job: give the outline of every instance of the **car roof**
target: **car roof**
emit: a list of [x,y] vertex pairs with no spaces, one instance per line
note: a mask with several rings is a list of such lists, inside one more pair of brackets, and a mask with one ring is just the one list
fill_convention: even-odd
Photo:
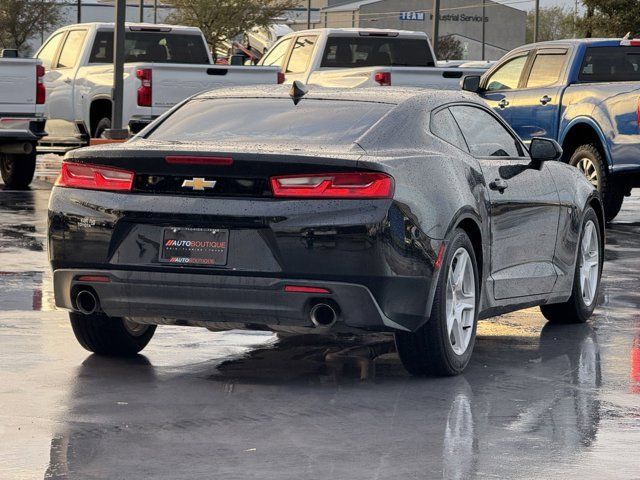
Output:
[[593,46],[620,46],[621,38],[585,38],[583,39],[567,39],[547,41],[522,45],[513,51],[528,50],[535,48],[552,47],[561,47],[582,45]]
[[[341,89],[320,87],[308,84],[308,93],[304,95],[301,101],[306,99],[382,103],[393,105],[398,105],[408,101],[421,103],[426,106],[429,104],[433,107],[447,103],[460,102],[466,102],[485,105],[476,95],[460,90],[440,90],[411,87],[376,87]],[[192,98],[196,99],[235,98],[257,99],[270,98],[289,98],[290,85],[260,85],[242,87],[220,88],[201,93]]]
[[373,28],[314,28],[316,29],[301,30],[290,33],[286,36],[295,35],[306,35],[311,34],[320,35],[325,34],[327,35],[338,36],[342,35],[347,36],[357,36],[361,33],[366,34],[378,33],[379,34],[386,34],[394,38],[413,37],[428,38],[427,34],[422,31],[417,31],[393,29]]
[[[165,24],[137,23],[132,22],[125,22],[125,29],[138,28],[148,32],[159,31],[169,31],[202,33],[200,29],[196,27]],[[88,22],[84,23],[67,25],[58,29],[59,30],[65,30],[76,29],[82,27],[93,27],[99,30],[105,29],[106,30],[113,30],[115,24],[112,22]]]

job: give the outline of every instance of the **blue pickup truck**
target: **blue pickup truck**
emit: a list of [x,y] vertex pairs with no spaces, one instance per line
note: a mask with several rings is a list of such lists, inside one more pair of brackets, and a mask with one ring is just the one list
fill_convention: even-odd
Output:
[[463,81],[463,89],[476,92],[508,122],[526,143],[534,137],[546,137],[556,139],[564,149],[563,160],[579,168],[601,193],[605,206],[606,221],[611,221],[619,212],[625,195],[629,195],[631,189],[640,186],[640,41],[626,37],[622,39],[580,39],[545,42],[526,45],[511,51],[482,76],[467,76]]

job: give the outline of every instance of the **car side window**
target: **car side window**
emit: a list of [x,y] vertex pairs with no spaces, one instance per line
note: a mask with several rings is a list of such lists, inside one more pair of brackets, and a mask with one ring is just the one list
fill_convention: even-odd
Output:
[[286,39],[274,46],[264,59],[261,65],[268,66],[278,66],[282,67],[284,64],[286,54],[291,43],[291,39]]
[[433,135],[450,144],[466,152],[470,152],[461,131],[452,114],[448,108],[445,108],[438,111],[431,116],[430,129]]
[[486,90],[490,91],[514,89],[517,88],[523,71],[528,58],[528,53],[509,60],[495,71],[488,79]]
[[301,73],[305,72],[310,60],[316,43],[317,37],[315,36],[302,36],[296,38],[286,71],[288,73]]
[[57,51],[61,41],[63,37],[64,32],[60,32],[53,36],[49,40],[40,51],[36,57],[41,60],[43,65],[46,70],[50,70],[52,65],[53,59]]
[[74,67],[79,57],[86,33],[86,30],[74,30],[69,32],[62,48],[60,56],[57,63],[56,68],[69,68]]
[[524,153],[520,143],[492,114],[481,108],[463,105],[450,106],[451,112],[457,123],[468,146],[470,153],[476,157],[523,157]]
[[559,79],[562,72],[566,57],[566,54],[550,54],[538,53],[535,58],[527,82],[526,87],[530,88],[551,85],[555,84]]

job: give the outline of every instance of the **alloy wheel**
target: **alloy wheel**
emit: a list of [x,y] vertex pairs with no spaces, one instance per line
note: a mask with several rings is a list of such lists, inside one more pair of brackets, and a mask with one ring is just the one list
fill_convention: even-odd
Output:
[[447,333],[450,344],[454,352],[458,355],[462,355],[466,352],[472,337],[475,317],[476,301],[476,290],[473,266],[469,254],[465,248],[460,247],[453,256],[449,269],[446,290]]
[[123,319],[123,324],[127,332],[133,336],[136,337],[143,335],[148,329],[148,325],[135,322],[127,319]]
[[592,160],[586,157],[582,157],[577,163],[576,166],[583,174],[592,185],[596,188],[598,188],[599,179],[598,178],[598,173],[595,165]]
[[599,257],[600,253],[598,233],[597,228],[593,221],[589,220],[585,225],[580,250],[580,261],[579,272],[580,288],[583,301],[588,308],[595,300],[597,292],[599,267]]

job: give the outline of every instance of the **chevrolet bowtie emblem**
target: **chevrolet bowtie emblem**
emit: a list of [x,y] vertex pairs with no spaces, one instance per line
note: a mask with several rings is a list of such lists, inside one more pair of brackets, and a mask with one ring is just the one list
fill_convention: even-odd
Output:
[[208,189],[214,188],[217,182],[215,181],[209,181],[202,178],[194,178],[190,180],[184,180],[182,184],[182,188],[192,188],[193,190],[202,191]]

